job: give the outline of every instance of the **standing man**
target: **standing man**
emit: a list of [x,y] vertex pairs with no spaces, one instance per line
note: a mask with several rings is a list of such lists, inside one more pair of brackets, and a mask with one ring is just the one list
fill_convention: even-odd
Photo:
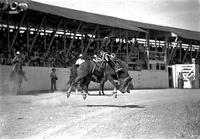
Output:
[[183,73],[181,72],[179,72],[178,79],[178,88],[184,88],[184,80]]
[[57,69],[53,68],[51,74],[50,73],[51,83],[51,90],[53,93],[56,89],[57,91],[56,84],[56,80],[58,79],[56,74],[56,70]]
[[15,56],[12,61],[13,65],[14,63],[11,73],[11,80],[13,77],[15,72],[16,73],[17,73],[21,75],[22,77],[23,75],[24,80],[27,81],[27,77],[26,79],[25,73],[22,68],[23,60],[23,58],[20,52],[18,51],[17,51]]
[[18,63],[19,65],[19,67],[22,72],[22,65],[23,61],[21,53],[18,51],[17,51],[15,56],[12,62],[13,62],[14,65],[12,71],[14,71],[17,65]]

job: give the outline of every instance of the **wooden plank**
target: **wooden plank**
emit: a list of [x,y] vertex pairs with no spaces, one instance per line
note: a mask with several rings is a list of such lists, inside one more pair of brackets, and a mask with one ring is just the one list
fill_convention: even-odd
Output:
[[[119,40],[120,42],[119,46],[116,52],[116,57],[117,55],[118,54],[120,49],[121,49],[123,38],[123,36],[124,32],[123,31],[122,33],[120,29],[120,33]],[[122,41],[120,41],[121,40],[122,38]]]
[[66,43],[66,21],[64,21],[64,34],[63,41],[64,53],[66,53],[66,46],[67,48]]
[[184,63],[187,56],[189,50],[191,46],[191,42],[188,46],[187,50],[183,58],[182,63]]
[[56,28],[57,29],[53,31],[53,34],[48,47],[46,52],[47,56],[49,52],[54,40],[55,36],[56,33],[60,26],[62,22],[62,19],[60,19],[58,24]]
[[19,24],[16,32],[15,31],[15,35],[13,39],[11,44],[10,49],[12,49],[13,45],[14,45],[17,38],[18,34],[20,30],[20,26],[21,27],[24,20],[26,16],[27,12],[26,11],[23,15],[23,16]]
[[80,22],[75,32],[72,40],[71,41],[68,49],[66,54],[67,58],[69,54],[73,45],[73,43],[75,39],[76,35],[81,27],[82,26],[82,22]]
[[40,24],[37,29],[36,33],[31,44],[29,51],[31,52],[36,40],[39,33],[39,31],[41,28],[46,18],[46,15],[45,15],[42,20]]
[[10,46],[10,34],[9,27],[10,29],[9,23],[10,15],[8,15],[7,18],[7,47],[9,51],[11,51]]
[[30,32],[29,23],[29,16],[27,16],[26,25],[26,43],[27,47],[26,45],[28,51],[29,47],[29,44],[30,40],[29,42],[30,38],[30,34],[29,36]]
[[[84,55],[86,54],[89,47],[90,47],[91,41],[89,41],[85,49],[84,50],[83,56]],[[97,25],[92,35],[92,39],[93,38],[97,31],[99,27],[99,25]]]
[[199,58],[198,57],[198,55],[200,51],[200,45],[199,48],[195,56],[195,59]]

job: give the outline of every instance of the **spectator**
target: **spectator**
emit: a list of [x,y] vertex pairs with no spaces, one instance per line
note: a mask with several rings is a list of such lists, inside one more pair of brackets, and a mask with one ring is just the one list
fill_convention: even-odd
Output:
[[57,69],[53,68],[51,74],[50,73],[51,83],[51,91],[53,92],[57,90],[56,85],[56,80],[58,79],[56,74],[56,70]]
[[184,86],[184,80],[182,72],[179,72],[178,79],[178,88],[183,88]]

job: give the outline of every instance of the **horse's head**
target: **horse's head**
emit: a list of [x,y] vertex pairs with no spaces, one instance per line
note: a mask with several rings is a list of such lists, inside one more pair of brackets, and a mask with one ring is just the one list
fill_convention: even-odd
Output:
[[130,93],[130,88],[131,88],[133,84],[132,83],[132,78],[129,76],[127,77],[123,80],[123,82],[120,87],[120,92],[125,93],[126,92]]

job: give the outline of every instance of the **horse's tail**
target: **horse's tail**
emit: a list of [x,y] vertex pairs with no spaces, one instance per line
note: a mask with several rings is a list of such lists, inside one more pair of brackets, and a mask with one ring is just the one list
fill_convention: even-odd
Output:
[[67,84],[72,84],[75,80],[77,76],[77,68],[74,64],[74,66],[72,66],[70,72],[70,76],[69,80]]

